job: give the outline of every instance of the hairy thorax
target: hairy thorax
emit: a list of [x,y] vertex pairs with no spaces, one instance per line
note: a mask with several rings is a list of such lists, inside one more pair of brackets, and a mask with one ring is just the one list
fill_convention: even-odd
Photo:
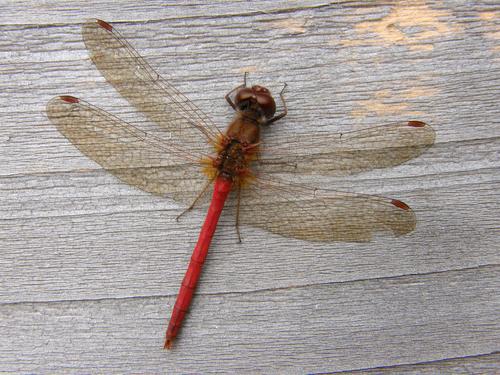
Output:
[[260,118],[255,116],[248,116],[254,113],[239,112],[229,126],[225,135],[222,135],[216,145],[217,156],[211,160],[210,164],[206,169],[206,173],[211,177],[215,177],[221,175],[241,184],[245,182],[251,175],[249,168],[249,164],[256,158],[260,139]]

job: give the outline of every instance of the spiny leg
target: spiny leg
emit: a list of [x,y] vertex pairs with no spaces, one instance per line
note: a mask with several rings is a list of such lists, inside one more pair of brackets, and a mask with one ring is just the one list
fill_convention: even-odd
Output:
[[212,178],[206,183],[202,190],[197,196],[188,208],[187,208],[181,213],[176,217],[176,221],[179,221],[180,217],[182,216],[189,211],[193,209],[199,200],[200,198],[204,196],[207,190],[214,180],[214,178]]
[[282,112],[280,114],[276,115],[269,120],[268,119],[267,124],[270,124],[286,116],[288,111],[287,112],[287,107],[286,102],[284,98],[284,92],[287,86],[287,85],[285,82],[283,88],[279,94],[284,108]]

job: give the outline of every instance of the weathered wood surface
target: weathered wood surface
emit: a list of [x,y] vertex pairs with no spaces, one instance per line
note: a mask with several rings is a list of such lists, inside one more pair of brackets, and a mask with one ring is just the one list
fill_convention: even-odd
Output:
[[[290,2],[228,2],[187,5],[159,1],[106,4],[99,2],[1,2],[0,10],[0,193],[0,371],[4,373],[305,373],[361,370],[367,373],[493,373],[500,370],[499,277],[499,186],[500,88],[499,7],[496,1],[393,2],[389,1]],[[172,353],[161,349],[168,318],[204,213],[198,210],[175,223],[179,208],[172,200],[155,197],[121,183],[77,151],[47,120],[43,109],[52,96],[63,94],[79,96],[133,122],[144,120],[106,83],[89,60],[79,31],[83,20],[96,16],[112,22],[151,64],[221,124],[232,115],[222,96],[239,82],[245,69],[251,72],[250,79],[278,91],[285,80],[290,86],[287,96],[291,113],[272,133],[312,130],[343,131],[408,119],[420,119],[432,125],[437,133],[436,145],[424,155],[399,167],[340,179],[314,178],[315,185],[397,197],[412,205],[419,220],[416,232],[401,238],[379,238],[368,244],[315,244],[287,239],[252,228],[243,228],[244,244],[236,244],[232,218],[226,215],[214,241],[194,305]]]

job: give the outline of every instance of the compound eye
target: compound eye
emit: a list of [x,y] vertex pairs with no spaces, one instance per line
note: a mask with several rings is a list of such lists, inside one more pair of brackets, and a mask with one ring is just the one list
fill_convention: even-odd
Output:
[[256,94],[265,94],[270,95],[270,91],[265,87],[258,85],[254,85],[252,88],[253,92]]
[[264,114],[268,119],[272,117],[275,113],[276,109],[276,105],[270,91],[265,87],[257,85],[252,86],[252,90],[255,96],[256,96],[257,102],[262,110]]
[[239,90],[235,97],[235,103],[239,108],[239,104],[250,99],[254,96],[254,94],[251,88],[243,88]]
[[276,105],[274,100],[272,96],[270,95],[268,90],[266,89],[267,93],[261,93],[257,94],[257,101],[265,115],[268,119],[274,116],[274,115],[276,111]]

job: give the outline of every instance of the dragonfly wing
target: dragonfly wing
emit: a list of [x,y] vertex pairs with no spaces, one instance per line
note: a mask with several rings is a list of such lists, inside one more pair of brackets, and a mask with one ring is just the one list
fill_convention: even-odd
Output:
[[172,143],[148,134],[106,112],[79,99],[69,96],[60,96],[52,99],[47,106],[48,117],[61,133],[83,153],[114,175],[129,184],[151,193],[163,196],[168,196],[184,204],[190,204],[205,186],[207,179],[202,172],[202,167],[199,161],[202,157],[184,151],[179,147]]
[[149,65],[118,32],[109,24],[103,21],[93,19],[85,22],[82,32],[84,41],[93,62],[108,82],[112,84],[118,92],[140,111],[162,128],[173,138],[184,144],[187,148],[199,152],[210,152],[209,143],[215,143],[220,132],[207,116],[187,98],[159,75]]
[[370,241],[374,233],[389,232],[395,235],[402,235],[413,231],[416,225],[416,218],[414,212],[402,201],[377,196],[365,195],[343,192],[312,189],[305,187],[282,182],[278,180],[268,181],[257,180],[241,193],[240,222],[246,224],[258,227],[283,236],[311,241],[328,242],[333,241],[356,242]]
[[323,133],[302,135],[298,134],[269,140],[265,139],[262,147],[260,162],[256,164],[257,173],[282,173],[291,172],[301,174],[316,174],[338,176],[347,175],[375,169],[398,165],[418,156],[428,148],[434,144],[435,132],[429,125],[419,121],[411,121],[397,124],[374,127],[341,134]]

